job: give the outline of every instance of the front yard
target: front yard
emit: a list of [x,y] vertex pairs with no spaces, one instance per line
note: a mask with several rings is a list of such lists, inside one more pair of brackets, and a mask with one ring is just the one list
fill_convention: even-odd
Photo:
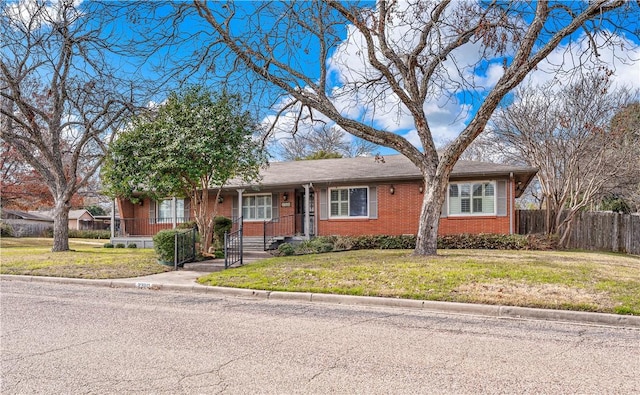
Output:
[[347,252],[273,258],[238,268],[210,274],[199,279],[200,283],[209,285],[283,291],[327,293],[508,305],[640,315],[640,257],[596,252],[576,252],[469,250],[441,250],[438,258],[423,258],[411,256],[409,250],[362,250]]
[[[213,273],[200,278],[199,283],[207,285],[284,291],[343,294],[508,305],[640,315],[640,257],[610,253],[561,251],[440,250],[437,258],[412,257],[409,250],[360,250],[344,252],[270,258],[241,267]],[[103,249],[104,240],[70,239],[70,247],[76,251],[50,253],[52,240],[39,238],[3,238],[0,242],[0,274],[13,274],[98,279],[136,277],[172,270],[157,263],[154,251],[149,249]]]
[[170,269],[157,263],[154,251],[150,249],[102,248],[106,240],[82,239],[69,239],[70,247],[73,251],[51,253],[51,248],[53,241],[48,238],[1,238],[0,243],[0,274],[7,274],[96,279],[105,279],[135,277],[162,272]]

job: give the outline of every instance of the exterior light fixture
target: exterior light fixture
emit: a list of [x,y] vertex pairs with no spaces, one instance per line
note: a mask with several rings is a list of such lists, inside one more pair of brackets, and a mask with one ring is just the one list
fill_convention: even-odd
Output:
[[283,201],[287,201],[288,199],[288,192],[284,192],[283,195]]
[[220,203],[223,203],[224,199],[223,196],[219,196],[217,200],[219,204]]
[[389,189],[390,194],[393,195],[395,193],[395,189],[393,185],[391,185]]
[[419,188],[419,193],[422,194],[424,190],[424,189],[423,185],[420,185]]

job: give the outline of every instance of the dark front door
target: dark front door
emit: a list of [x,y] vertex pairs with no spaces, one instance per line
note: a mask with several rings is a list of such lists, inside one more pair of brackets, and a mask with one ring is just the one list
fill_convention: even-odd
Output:
[[[296,193],[296,234],[301,235],[305,235],[305,215],[306,211],[305,202],[305,195],[304,190],[297,190]],[[313,191],[309,191],[309,208],[310,236],[315,236],[315,195]]]

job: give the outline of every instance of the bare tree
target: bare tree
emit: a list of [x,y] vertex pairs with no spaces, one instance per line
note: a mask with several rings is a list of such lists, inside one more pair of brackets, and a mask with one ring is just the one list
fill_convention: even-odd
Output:
[[27,164],[39,174],[53,198],[54,228],[53,251],[68,251],[68,216],[72,197],[96,172],[101,162],[108,142],[123,118],[131,108],[133,85],[116,78],[115,65],[126,68],[126,62],[122,62],[109,50],[116,47],[118,37],[110,36],[116,30],[104,28],[115,18],[114,9],[98,3],[86,2],[76,9],[77,2],[69,0],[54,2],[38,0],[34,1],[2,2],[1,18],[0,95],[1,139],[13,147]]
[[622,145],[627,149],[635,147],[637,151],[635,158],[632,157],[628,165],[636,168],[636,170],[632,172],[630,177],[615,182],[608,185],[608,189],[602,199],[621,199],[628,207],[630,211],[640,212],[640,102],[636,101],[619,110],[611,121],[611,132],[615,134],[623,137]]
[[299,132],[292,135],[289,139],[281,138],[278,142],[280,156],[285,160],[298,160],[307,159],[323,152],[325,156],[330,155],[337,157],[353,157],[367,155],[371,155],[377,146],[367,141],[359,139],[347,140],[347,133],[343,130],[335,126],[330,126],[323,124],[321,128],[304,132]]
[[[581,63],[601,46],[618,44],[615,35],[607,35],[607,40],[596,40],[594,33],[605,28],[609,34],[620,25],[625,12],[638,5],[624,0],[600,0],[588,2],[471,2],[410,0],[403,2],[381,0],[371,3],[327,1],[248,3],[194,1],[193,6],[208,29],[198,36],[199,51],[189,64],[205,70],[229,70],[228,76],[237,83],[244,77],[245,85],[256,91],[260,82],[279,95],[277,117],[299,108],[297,119],[319,117],[330,120],[354,136],[397,151],[411,160],[421,171],[426,186],[417,232],[416,255],[435,255],[440,213],[452,169],[462,153],[482,131],[501,100],[567,38],[588,40],[591,46],[577,61]],[[437,152],[433,133],[425,107],[428,101],[457,99],[458,95],[480,96],[478,109],[455,140],[441,152]],[[418,148],[410,140],[375,123],[371,115],[377,111],[399,118],[407,114],[411,119],[420,143]],[[500,76],[487,87],[477,80],[475,71],[486,66],[489,59],[499,62]],[[357,57],[363,64],[350,65],[351,58],[335,56],[345,44],[351,45],[348,55]],[[333,72],[337,65],[351,70],[345,78],[337,81]],[[188,5],[177,5],[176,20],[184,21]],[[352,110],[364,100],[368,103],[369,111],[365,114]],[[636,19],[624,20],[632,31]]]
[[578,212],[594,202],[595,198],[604,193],[607,189],[637,178],[639,149],[636,144],[628,144],[628,134],[610,128],[611,118],[623,107],[630,103],[636,95],[624,88],[612,89],[607,74],[593,73],[579,78],[573,83],[559,87],[557,81],[546,84],[537,90],[535,86],[523,86],[516,91],[513,104],[496,112],[493,123],[493,133],[502,144],[512,148],[527,164],[538,168],[538,178],[547,214],[547,233],[559,235],[561,245],[567,245],[573,220]]

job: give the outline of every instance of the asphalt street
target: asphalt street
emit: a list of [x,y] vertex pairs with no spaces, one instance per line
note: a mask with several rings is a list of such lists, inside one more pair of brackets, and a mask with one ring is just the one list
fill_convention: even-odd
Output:
[[232,394],[247,393],[288,394],[292,393],[389,394],[542,393],[631,394],[640,392],[640,329],[542,321],[439,313],[394,307],[351,306],[289,301],[263,300],[194,293],[17,281],[1,281],[1,394],[52,393]]

